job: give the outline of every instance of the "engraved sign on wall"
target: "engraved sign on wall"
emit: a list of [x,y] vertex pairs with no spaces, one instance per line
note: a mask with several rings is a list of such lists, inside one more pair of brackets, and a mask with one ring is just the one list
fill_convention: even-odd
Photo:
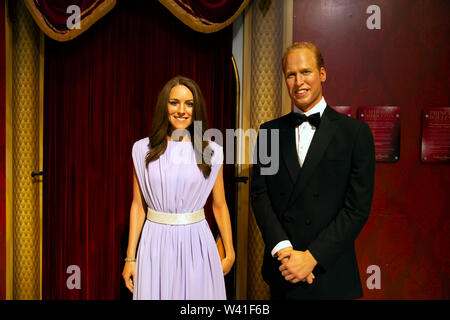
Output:
[[346,115],[350,117],[352,117],[353,113],[353,107],[351,106],[331,106],[331,108],[340,113]]
[[429,107],[423,109],[422,116],[422,132],[421,155],[421,161],[425,163],[450,163],[450,107]]
[[368,124],[373,134],[375,146],[376,162],[395,162],[399,160],[400,154],[400,131],[401,109],[397,106],[366,106],[364,107],[359,107],[357,112],[358,118]]

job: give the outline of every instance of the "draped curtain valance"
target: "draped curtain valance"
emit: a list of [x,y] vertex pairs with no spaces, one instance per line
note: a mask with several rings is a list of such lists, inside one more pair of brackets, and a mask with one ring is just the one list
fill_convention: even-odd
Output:
[[233,22],[242,12],[251,0],[159,0],[165,7],[181,21],[192,29],[199,32],[208,33],[219,31]]
[[[76,37],[85,31],[97,21],[109,12],[116,4],[116,0],[24,0],[27,7],[36,22],[40,28],[46,35],[55,40],[62,41],[67,41]],[[159,0],[168,10],[186,25],[196,31],[204,33],[210,33],[218,31],[224,28],[233,22],[242,12],[251,0]],[[80,14],[79,23],[79,27],[72,27],[74,24],[74,7],[67,9],[71,6],[76,6]]]
[[[55,40],[62,41],[67,41],[72,39],[84,32],[97,21],[109,12],[116,4],[116,0],[60,0],[56,1],[48,0],[24,0],[25,4],[39,27],[46,35]],[[68,21],[73,24],[72,16],[77,12],[72,9],[67,9],[72,6],[77,6],[79,9],[80,17],[79,21],[80,23],[79,27],[69,28],[67,24]]]

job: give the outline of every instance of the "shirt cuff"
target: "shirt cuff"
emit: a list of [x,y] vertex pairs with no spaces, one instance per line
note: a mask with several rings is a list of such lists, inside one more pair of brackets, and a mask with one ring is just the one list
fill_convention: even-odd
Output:
[[271,252],[272,257],[276,257],[277,252],[282,249],[289,247],[293,247],[290,241],[289,240],[286,240],[279,242],[273,249]]

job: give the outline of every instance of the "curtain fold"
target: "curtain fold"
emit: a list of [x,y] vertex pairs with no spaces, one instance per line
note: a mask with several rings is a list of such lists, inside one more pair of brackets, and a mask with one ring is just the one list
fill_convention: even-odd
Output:
[[[92,31],[69,42],[46,41],[45,69],[44,130],[44,192],[43,299],[127,299],[132,297],[124,286],[121,276],[128,238],[129,213],[132,197],[132,177],[133,167],[131,152],[133,142],[149,135],[157,95],[164,84],[175,75],[181,74],[196,80],[204,94],[207,106],[210,126],[219,129],[224,133],[226,128],[234,128],[235,102],[233,91],[231,52],[232,46],[232,27],[213,34],[197,33],[186,27],[158,2],[154,1],[119,1],[116,9],[96,24]],[[234,206],[234,165],[224,165],[224,176],[228,204],[232,215]],[[72,273],[66,273],[70,266],[80,267],[81,289],[69,289],[67,282]],[[207,209],[207,220],[214,229],[211,211]]]
[[[116,6],[116,0],[23,0],[35,21],[43,32],[52,39],[60,41],[67,41],[75,38],[84,32]],[[250,2],[252,0],[159,0],[170,12],[193,30],[204,33],[211,33],[219,31],[231,24],[242,12]],[[79,28],[68,28],[68,21],[72,24],[74,11],[68,7],[75,6],[80,9],[80,24]]]
[[238,17],[251,1],[252,0],[159,0],[169,11],[189,27],[196,31],[204,33],[211,33],[219,31],[232,23]]
[[[43,32],[48,36],[55,40],[62,41],[67,41],[76,37],[87,30],[97,21],[109,12],[116,4],[116,0],[60,0],[56,1],[52,0],[23,0],[35,21]],[[79,28],[68,28],[67,22],[73,23],[72,17],[75,11],[69,7],[76,6],[80,12],[80,24]]]

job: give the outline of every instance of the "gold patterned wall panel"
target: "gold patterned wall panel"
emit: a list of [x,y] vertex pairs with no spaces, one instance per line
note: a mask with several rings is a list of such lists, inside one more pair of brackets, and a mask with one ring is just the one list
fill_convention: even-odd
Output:
[[[261,123],[279,117],[282,111],[282,76],[280,68],[280,62],[282,57],[283,43],[283,1],[257,1],[253,2],[251,56],[251,99],[250,124],[252,128],[258,129]],[[264,245],[261,235],[256,223],[253,213],[251,212],[249,216],[249,225],[248,288],[248,299],[270,299],[270,293],[267,285],[263,280],[261,274],[261,269],[263,257]]]
[[39,193],[40,183],[31,177],[31,172],[39,169],[39,121],[40,117],[39,108],[39,71],[40,37],[39,30],[22,1],[17,1],[17,18],[13,25],[13,54],[12,113],[13,131],[12,135],[13,205],[13,299],[40,299],[40,236],[41,230]]

